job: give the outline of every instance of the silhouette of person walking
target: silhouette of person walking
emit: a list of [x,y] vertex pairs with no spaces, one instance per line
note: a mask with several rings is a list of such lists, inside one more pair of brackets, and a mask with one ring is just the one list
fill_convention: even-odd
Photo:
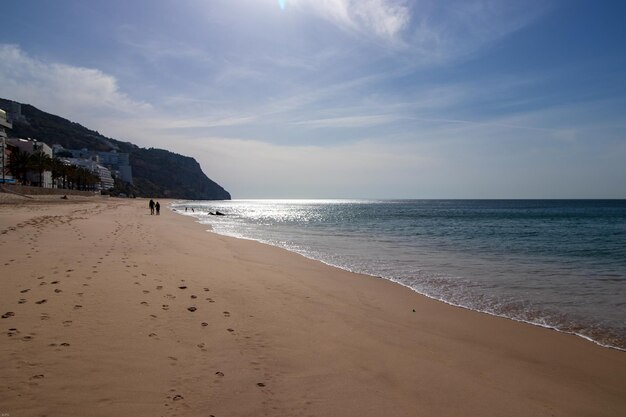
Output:
[[158,201],[155,203],[156,215],[160,215],[160,204]]
[[154,215],[155,205],[154,201],[151,199],[149,202],[150,214],[153,215]]

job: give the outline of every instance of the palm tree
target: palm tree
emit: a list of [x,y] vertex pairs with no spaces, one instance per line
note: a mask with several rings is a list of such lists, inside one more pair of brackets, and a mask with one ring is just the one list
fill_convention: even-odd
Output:
[[15,149],[11,154],[8,161],[8,168],[14,177],[21,179],[22,184],[26,185],[26,177],[29,167],[30,155],[26,152],[19,149]]
[[30,155],[29,162],[30,167],[37,171],[39,175],[39,187],[44,187],[43,180],[43,173],[50,168],[52,163],[52,159],[46,154],[40,150]]
[[97,175],[91,172],[87,175],[86,181],[88,188],[91,191],[95,191],[96,187],[96,186],[100,181],[100,177]]
[[87,176],[86,179],[87,189],[91,191],[95,191],[96,190],[96,186],[100,181],[100,177],[94,173],[89,171]]
[[61,160],[57,158],[52,158],[50,169],[51,169],[53,183],[56,183],[56,179],[62,178],[63,181],[62,188],[65,188],[67,171],[67,165]]
[[72,165],[70,164],[64,164],[64,166],[62,169],[62,177],[63,187],[64,189],[69,188],[69,180],[68,178],[70,174],[72,169]]
[[83,190],[87,190],[88,178],[91,173],[88,169],[81,167],[76,166],[72,166],[69,176],[68,176],[71,182],[73,189]]
[[67,170],[67,176],[68,188],[72,189],[76,189],[77,188],[78,180],[78,169],[80,168],[74,165],[70,165]]

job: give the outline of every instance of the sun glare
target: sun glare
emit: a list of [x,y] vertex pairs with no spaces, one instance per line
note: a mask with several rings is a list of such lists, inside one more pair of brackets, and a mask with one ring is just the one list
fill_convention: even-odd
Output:
[[278,0],[279,7],[283,10],[285,9],[286,4],[286,0]]

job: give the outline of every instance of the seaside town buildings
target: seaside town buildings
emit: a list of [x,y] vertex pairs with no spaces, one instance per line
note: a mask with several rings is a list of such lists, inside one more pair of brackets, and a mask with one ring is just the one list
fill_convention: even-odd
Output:
[[23,119],[19,103],[12,103],[12,107],[7,111],[0,109],[0,174],[0,183],[14,184],[19,183],[47,188],[61,188],[62,184],[58,178],[55,184],[52,176],[52,172],[47,168],[39,171],[31,168],[23,175],[18,176],[10,171],[10,163],[12,152],[22,152],[28,155],[42,154],[50,158],[56,158],[66,165],[72,165],[85,168],[99,178],[99,182],[95,186],[96,191],[112,189],[114,185],[114,176],[125,182],[133,184],[132,171],[127,153],[90,151],[86,149],[77,150],[65,149],[60,145],[56,144],[51,147],[47,144],[41,141],[28,138],[21,138],[11,137],[10,132],[13,126],[13,121]]
[[114,180],[109,169],[101,165],[96,161],[90,159],[76,158],[58,158],[63,162],[67,164],[82,167],[87,169],[98,176],[100,179],[100,183],[97,189],[103,190],[107,190],[113,188],[114,184]]
[[[85,149],[75,150],[77,149],[67,149],[57,143],[52,147],[54,156],[62,159],[77,160],[85,160],[94,161],[109,171],[109,175],[112,175],[129,184],[133,185],[132,171],[129,160],[129,153],[120,153],[115,150],[107,152],[97,151],[92,151]],[[81,166],[86,166],[83,162]]]
[[0,109],[0,142],[1,146],[0,165],[0,172],[1,176],[0,179],[1,183],[5,183],[8,179],[13,180],[12,176],[8,172],[6,168],[7,163],[10,156],[11,151],[8,149],[6,139],[7,141],[7,129],[12,129],[12,124],[8,120],[7,114],[4,110]]

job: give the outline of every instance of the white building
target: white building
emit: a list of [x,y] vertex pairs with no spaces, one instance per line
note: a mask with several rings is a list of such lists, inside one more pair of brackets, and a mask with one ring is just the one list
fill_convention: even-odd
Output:
[[114,180],[109,169],[101,165],[98,165],[98,171],[97,175],[99,175],[101,183],[101,188],[104,190],[108,190],[113,188],[114,186]]
[[68,162],[72,165],[82,167],[87,169],[100,178],[100,184],[95,187],[99,190],[108,190],[114,187],[114,181],[112,177],[111,173],[109,169],[99,164],[95,161],[90,159],[76,158],[63,158],[63,160]]

